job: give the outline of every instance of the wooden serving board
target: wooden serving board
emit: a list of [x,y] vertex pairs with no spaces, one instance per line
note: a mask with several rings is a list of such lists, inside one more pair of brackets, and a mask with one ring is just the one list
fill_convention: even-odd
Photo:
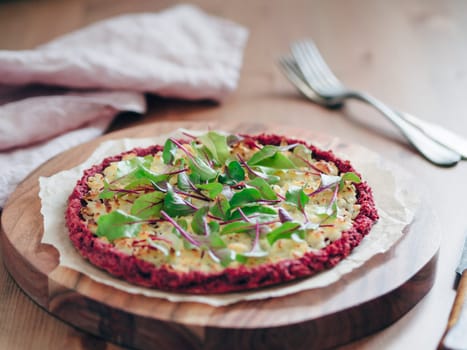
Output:
[[[127,137],[145,137],[165,133],[180,127],[198,129],[207,127],[207,123],[182,122],[163,122],[124,130],[107,135],[57,156],[36,170],[20,184],[3,210],[1,244],[5,266],[21,288],[37,303],[50,313],[70,324],[119,344],[141,349],[302,349],[325,348],[346,343],[377,331],[393,323],[411,309],[429,290],[433,284],[439,244],[439,237],[433,225],[430,210],[420,210],[402,239],[386,253],[375,256],[360,268],[346,275],[337,282],[327,287],[307,291],[285,297],[257,301],[241,302],[220,308],[196,303],[175,303],[160,299],[134,295],[100,284],[72,270],[58,266],[58,252],[53,246],[40,244],[43,228],[39,196],[38,176],[49,176],[82,163],[103,140]],[[306,130],[293,130],[261,124],[222,123],[208,122],[211,128],[252,133],[267,131],[293,135],[309,140],[314,135]]]

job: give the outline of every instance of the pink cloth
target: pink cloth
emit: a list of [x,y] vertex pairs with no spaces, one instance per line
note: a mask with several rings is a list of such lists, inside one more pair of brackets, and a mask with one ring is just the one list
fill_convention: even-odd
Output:
[[103,133],[115,115],[122,111],[145,113],[144,93],[188,99],[210,99],[220,101],[237,86],[247,35],[246,29],[232,22],[211,16],[190,5],[180,5],[158,13],[131,14],[99,22],[54,40],[33,50],[21,51],[0,51],[0,208],[4,205],[7,198],[18,182],[44,161],[68,148],[91,139]]

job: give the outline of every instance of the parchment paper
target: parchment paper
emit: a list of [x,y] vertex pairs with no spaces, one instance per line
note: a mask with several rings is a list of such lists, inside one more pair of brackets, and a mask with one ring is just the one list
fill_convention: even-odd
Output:
[[[217,295],[194,295],[166,292],[133,285],[116,278],[92,265],[82,258],[69,240],[64,215],[68,197],[76,183],[81,178],[83,170],[101,162],[105,157],[117,154],[135,147],[145,147],[155,144],[162,144],[168,136],[181,136],[181,129],[173,133],[150,138],[138,139],[122,139],[103,142],[86,162],[72,169],[60,172],[48,178],[40,177],[40,196],[42,204],[41,210],[44,220],[44,231],[42,243],[53,245],[60,253],[59,265],[78,271],[96,281],[130,293],[166,299],[173,302],[197,302],[217,306],[223,306],[245,300],[256,300],[287,295],[310,289],[327,286],[336,281],[342,276],[359,267],[376,254],[384,253],[403,236],[403,230],[413,219],[415,210],[419,204],[418,197],[409,193],[408,188],[412,180],[411,176],[395,164],[386,161],[373,152],[358,145],[342,143],[337,139],[320,135],[319,139],[326,148],[344,150],[346,154],[334,151],[340,158],[349,159],[362,176],[372,187],[380,219],[370,232],[348,257],[331,269],[320,273],[315,276],[293,283],[271,287],[255,291]],[[190,129],[189,134],[199,133]]]

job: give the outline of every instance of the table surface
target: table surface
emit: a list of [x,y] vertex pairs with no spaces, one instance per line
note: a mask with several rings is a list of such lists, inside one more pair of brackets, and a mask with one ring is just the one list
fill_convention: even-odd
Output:
[[[434,349],[443,333],[454,297],[455,268],[459,260],[467,225],[462,214],[465,210],[467,162],[463,162],[453,168],[439,168],[427,162],[412,150],[396,129],[373,110],[356,102],[347,104],[344,109],[331,111],[310,103],[303,99],[281,74],[276,65],[277,57],[287,52],[290,42],[305,37],[313,38],[339,77],[353,87],[369,91],[392,106],[412,113],[428,121],[439,123],[467,137],[467,122],[463,106],[467,89],[467,47],[465,43],[467,28],[467,1],[383,1],[362,0],[300,1],[267,0],[233,1],[196,0],[197,4],[207,12],[233,20],[247,27],[250,32],[238,89],[221,105],[204,102],[192,102],[148,97],[149,110],[146,115],[121,114],[115,121],[111,130],[160,121],[183,120],[212,120],[267,121],[311,129],[336,136],[372,149],[416,175],[430,191],[432,206],[443,229],[435,284],[427,296],[400,320],[383,331],[346,346],[341,349]],[[30,49],[62,34],[102,19],[121,14],[148,11],[153,12],[173,5],[172,1],[81,0],[57,1],[23,1],[0,2],[0,49],[11,50]],[[16,286],[4,267],[0,264],[0,344],[8,349],[117,349],[121,348],[68,326],[39,308]]]

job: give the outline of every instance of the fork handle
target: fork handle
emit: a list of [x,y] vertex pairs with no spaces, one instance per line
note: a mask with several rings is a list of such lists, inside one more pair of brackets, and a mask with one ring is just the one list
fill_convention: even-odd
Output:
[[363,93],[358,93],[354,92],[348,96],[369,104],[379,111],[398,128],[413,146],[428,160],[435,164],[443,166],[452,166],[458,163],[462,156],[457,152],[452,150],[436,141],[419,128],[402,117],[396,112],[379,100],[370,95]]

